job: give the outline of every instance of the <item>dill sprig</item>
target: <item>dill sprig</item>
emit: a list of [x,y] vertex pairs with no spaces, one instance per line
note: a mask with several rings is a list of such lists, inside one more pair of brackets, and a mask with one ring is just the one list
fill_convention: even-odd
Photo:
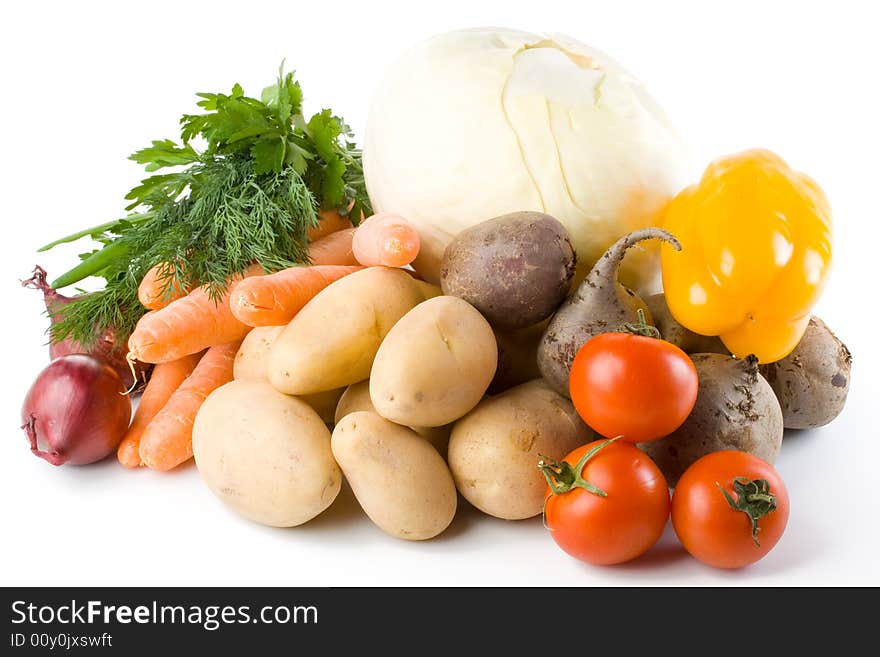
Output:
[[[61,238],[41,250],[88,236],[103,244],[102,248],[81,256],[81,263],[52,283],[53,288],[65,287],[92,275],[106,278],[105,289],[75,298],[53,324],[51,340],[73,339],[88,345],[104,331],[113,330],[119,339],[126,340],[145,310],[138,301],[136,288],[152,266],[166,262],[166,293],[173,288],[190,289],[204,285],[216,300],[222,295],[230,278],[256,263],[269,273],[308,260],[307,230],[318,225],[320,209],[334,209],[356,221],[370,212],[360,155],[344,122],[326,109],[305,120],[301,112],[302,92],[292,73],[280,72],[276,83],[264,90],[259,100],[245,96],[239,84],[228,94],[199,93],[199,104],[206,113],[181,117],[181,143],[170,140],[157,141],[130,156],[150,172],[171,168],[176,170],[150,175],[126,195],[130,216]],[[200,138],[207,145],[199,152],[191,142]]]

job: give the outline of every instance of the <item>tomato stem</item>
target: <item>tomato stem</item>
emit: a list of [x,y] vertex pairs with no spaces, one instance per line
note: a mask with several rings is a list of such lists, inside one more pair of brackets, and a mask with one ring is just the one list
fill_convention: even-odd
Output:
[[578,461],[575,466],[571,466],[568,462],[564,461],[551,460],[542,455],[542,460],[538,462],[538,467],[544,476],[553,494],[564,494],[578,487],[598,496],[607,498],[607,493],[582,477],[582,472],[588,461],[604,448],[622,437],[621,436],[604,441],[588,450]]
[[647,323],[644,309],[640,308],[637,311],[637,322],[633,323],[628,322],[622,325],[618,332],[630,333],[630,334],[659,339],[662,337],[660,331],[653,325]]
[[737,497],[736,501],[717,481],[716,483],[732,510],[744,512],[749,518],[752,526],[752,537],[756,546],[761,547],[758,538],[759,527],[758,520],[777,509],[777,497],[771,492],[769,482],[763,479],[752,480],[747,477],[734,477],[733,487]]

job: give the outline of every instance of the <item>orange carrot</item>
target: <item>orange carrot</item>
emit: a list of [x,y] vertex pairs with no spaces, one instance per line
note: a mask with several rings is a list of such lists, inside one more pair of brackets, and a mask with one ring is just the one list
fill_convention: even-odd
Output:
[[240,321],[250,326],[275,326],[288,323],[309,300],[333,282],[363,268],[359,266],[319,265],[292,267],[269,275],[252,277],[240,282],[230,294],[230,304],[233,315]]
[[230,343],[211,347],[199,361],[195,368],[146,427],[142,434],[139,449],[140,460],[147,466],[155,470],[168,471],[192,457],[192,430],[196,415],[203,402],[212,391],[233,379],[233,364],[241,339]]
[[129,468],[135,468],[141,465],[139,450],[142,434],[147,426],[166,404],[172,395],[198,364],[201,354],[193,354],[178,360],[158,364],[153,369],[150,380],[142,395],[131,424],[117,449],[117,458],[122,465]]
[[419,234],[407,221],[398,215],[383,213],[372,216],[359,225],[354,235],[352,247],[355,257],[359,263],[365,266],[373,266],[382,265],[392,267],[401,267],[411,263],[418,255],[420,244]]
[[317,227],[308,229],[308,237],[310,241],[315,241],[337,231],[353,227],[349,219],[341,216],[334,210],[326,210],[319,212],[321,219]]
[[165,307],[175,300],[185,296],[186,292],[173,277],[169,264],[162,262],[152,267],[143,278],[138,289],[138,297],[142,305],[149,309],[157,310]]
[[[246,326],[233,316],[229,302],[229,295],[240,279],[230,283],[227,291],[219,301],[212,300],[205,286],[195,289],[186,296],[176,300],[164,308],[147,314],[140,319],[128,341],[129,358],[143,362],[156,363],[177,360],[187,355],[199,352],[206,348],[243,339],[251,327]],[[244,278],[264,272],[261,267],[253,265],[244,274]]]
[[347,228],[330,234],[312,243],[309,248],[309,257],[313,265],[359,265],[358,261],[355,259],[352,248],[352,241],[357,229]]

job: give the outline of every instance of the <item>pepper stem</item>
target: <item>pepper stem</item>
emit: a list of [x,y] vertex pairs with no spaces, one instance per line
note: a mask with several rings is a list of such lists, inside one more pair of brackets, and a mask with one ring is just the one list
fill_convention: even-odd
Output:
[[776,510],[777,506],[776,496],[771,492],[769,482],[763,479],[752,480],[747,477],[734,477],[733,487],[737,497],[736,501],[717,481],[716,483],[728,504],[733,510],[743,512],[749,517],[752,528],[752,537],[756,546],[761,547],[757,537],[760,530],[758,522],[764,516]]
[[547,482],[553,494],[564,494],[575,488],[581,488],[600,497],[608,497],[606,492],[583,478],[582,472],[588,461],[603,449],[621,438],[619,436],[614,438],[606,440],[586,451],[574,466],[565,461],[552,460],[542,455],[542,459],[537,466],[541,471]]
[[637,322],[633,323],[628,322],[622,325],[618,332],[622,332],[640,336],[661,339],[661,332],[654,326],[646,322],[645,311],[640,307],[637,311]]

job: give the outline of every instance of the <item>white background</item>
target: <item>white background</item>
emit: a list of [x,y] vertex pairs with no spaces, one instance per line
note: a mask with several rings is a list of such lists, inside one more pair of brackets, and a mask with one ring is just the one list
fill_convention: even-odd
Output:
[[[877,22],[866,3],[744,2],[406,2],[151,2],[146,3],[18,2],[6,6],[0,40],[2,79],[0,159],[4,360],[0,420],[0,585],[411,585],[880,584],[880,466],[880,432],[870,413],[878,401],[877,288],[880,164]],[[371,93],[385,67],[406,47],[437,32],[488,23],[536,31],[562,31],[608,52],[646,82],[692,148],[694,177],[712,157],[752,146],[769,147],[821,182],[835,210],[837,266],[817,311],[854,351],[855,365],[849,402],[841,418],[824,429],[787,435],[777,467],[789,485],[792,509],[788,530],[777,548],[759,564],[737,573],[714,571],[687,557],[669,530],[657,547],[636,562],[613,568],[594,568],[576,562],[557,549],[537,519],[514,523],[488,518],[463,505],[452,527],[437,540],[417,544],[394,540],[373,527],[347,491],[320,517],[299,529],[279,530],[254,525],[226,511],[201,483],[193,466],[170,474],[125,471],[113,458],[97,466],[55,468],[32,456],[18,427],[21,398],[47,358],[40,295],[17,287],[37,261],[55,275],[70,266],[78,247],[37,256],[34,248],[62,234],[120,216],[123,194],[144,175],[126,156],[156,138],[175,137],[179,114],[194,110],[193,92],[226,90],[237,80],[253,95],[273,79],[281,58],[298,71],[309,111],[330,105],[362,133]]]

